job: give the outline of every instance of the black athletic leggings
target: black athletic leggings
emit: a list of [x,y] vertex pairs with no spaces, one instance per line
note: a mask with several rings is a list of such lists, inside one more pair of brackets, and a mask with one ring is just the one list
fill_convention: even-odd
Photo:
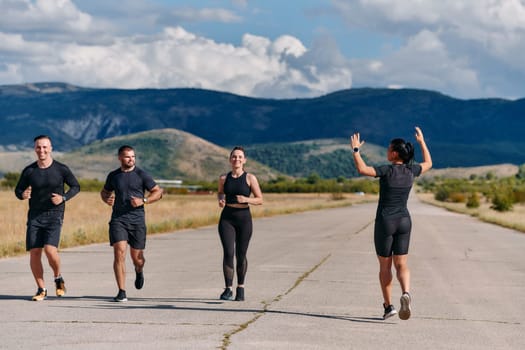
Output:
[[253,229],[251,213],[249,208],[234,208],[226,206],[222,211],[218,227],[219,234],[223,248],[223,270],[226,288],[232,286],[234,273],[234,254],[237,262],[237,268],[236,266],[238,284],[243,285],[248,265],[246,256]]
[[406,217],[392,218],[376,218],[374,232],[374,242],[377,255],[383,257],[390,257],[392,254],[397,255],[403,255],[408,254],[410,240],[411,226],[411,217]]

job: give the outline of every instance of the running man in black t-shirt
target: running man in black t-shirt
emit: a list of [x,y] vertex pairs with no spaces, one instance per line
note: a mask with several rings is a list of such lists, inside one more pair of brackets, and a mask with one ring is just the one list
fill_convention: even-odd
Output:
[[[109,226],[109,234],[110,244],[114,250],[114,261],[113,266],[116,280],[119,291],[113,301],[122,302],[127,301],[125,286],[125,257],[128,243],[130,247],[130,256],[134,264],[136,276],[135,281],[135,288],[142,289],[144,282],[143,268],[145,263],[144,252],[146,241],[146,230],[144,204],[150,204],[162,198],[162,190],[149,174],[135,165],[135,152],[131,146],[124,145],[119,148],[118,157],[121,167],[109,173],[101,193],[101,197],[104,202],[113,207],[111,219]],[[144,195],[147,190],[148,196]]]
[[[81,190],[78,181],[67,166],[53,159],[51,155],[52,151],[51,139],[45,135],[39,135],[34,140],[34,149],[38,159],[23,170],[15,189],[15,194],[20,200],[29,199],[29,205],[26,236],[26,250],[30,252],[30,266],[38,288],[36,294],[32,297],[32,301],[40,301],[46,299],[47,295],[43,274],[44,274],[41,258],[43,250],[54,273],[56,289],[56,295],[61,298],[66,292],[65,284],[61,274],[61,267],[58,249],[65,208],[65,202],[75,196]],[[70,188],[65,192],[64,184]]]
[[379,278],[384,301],[384,320],[398,313],[391,302],[392,283],[393,279],[392,268],[392,263],[397,271],[397,277],[402,288],[401,305],[399,317],[404,320],[409,319],[411,312],[410,306],[411,298],[409,293],[410,287],[410,272],[407,265],[407,261],[411,229],[411,221],[409,212],[407,208],[407,202],[414,178],[429,170],[432,166],[431,157],[420,128],[416,127],[415,137],[421,148],[423,159],[423,163],[413,164],[414,154],[414,148],[411,143],[399,138],[391,140],[387,153],[387,158],[391,164],[377,167],[367,166],[360,154],[360,148],[365,142],[360,140],[360,136],[358,132],[351,136],[351,145],[353,149],[354,159],[357,170],[362,175],[380,178],[380,188],[379,201],[376,214],[374,233],[374,241],[380,267]]

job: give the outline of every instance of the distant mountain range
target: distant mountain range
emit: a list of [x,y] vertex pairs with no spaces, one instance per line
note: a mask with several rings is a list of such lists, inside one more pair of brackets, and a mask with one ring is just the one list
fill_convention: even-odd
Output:
[[327,139],[347,140],[351,133],[358,131],[367,143],[386,147],[391,138],[403,137],[413,141],[413,128],[417,125],[422,127],[433,156],[435,167],[473,166],[506,163],[521,164],[525,162],[525,142],[522,134],[525,130],[525,98],[513,101],[500,99],[459,100],[436,92],[410,89],[353,89],[341,91],[317,98],[280,100],[248,98],[227,93],[196,89],[151,89],[129,90],[83,88],[60,83],[40,83],[34,84],[0,86],[0,145],[7,149],[18,149],[31,146],[34,135],[45,133],[53,137],[55,149],[65,152],[105,139],[150,130],[172,128],[188,132],[216,145],[228,148],[239,143],[251,149],[269,149],[268,144],[281,145],[294,142]]

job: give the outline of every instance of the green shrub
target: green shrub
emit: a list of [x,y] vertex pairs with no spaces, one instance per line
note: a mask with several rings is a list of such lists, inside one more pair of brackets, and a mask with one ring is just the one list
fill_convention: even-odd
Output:
[[491,208],[498,211],[503,212],[512,210],[513,206],[513,201],[512,194],[510,193],[504,192],[500,192],[495,194],[492,200],[492,204]]
[[10,189],[15,188],[17,184],[21,174],[12,172],[8,172],[4,174],[4,178],[1,182],[1,186],[4,188]]
[[480,200],[479,196],[477,192],[471,192],[468,197],[466,204],[466,207],[469,208],[478,208],[480,205]]
[[447,189],[443,187],[439,187],[436,191],[434,195],[434,198],[439,201],[443,201],[443,202],[448,200],[450,193]]

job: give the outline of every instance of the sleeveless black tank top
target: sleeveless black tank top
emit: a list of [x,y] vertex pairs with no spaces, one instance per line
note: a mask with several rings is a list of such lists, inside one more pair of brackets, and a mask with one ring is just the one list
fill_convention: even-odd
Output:
[[229,172],[226,177],[224,185],[224,191],[226,198],[226,204],[238,204],[236,196],[241,195],[249,197],[251,193],[251,190],[247,183],[246,177],[247,173],[243,171],[243,174],[237,178],[232,177],[231,171]]

